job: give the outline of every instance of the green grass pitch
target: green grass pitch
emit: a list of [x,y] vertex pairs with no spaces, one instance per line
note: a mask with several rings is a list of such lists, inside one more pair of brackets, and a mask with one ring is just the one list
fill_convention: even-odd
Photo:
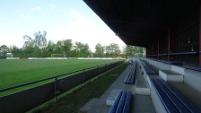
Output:
[[115,60],[86,60],[72,59],[68,59],[66,60],[0,60],[0,89],[12,86],[37,80],[49,77],[60,74],[68,72],[70,72],[85,68],[93,66],[95,66],[112,62],[117,61]]

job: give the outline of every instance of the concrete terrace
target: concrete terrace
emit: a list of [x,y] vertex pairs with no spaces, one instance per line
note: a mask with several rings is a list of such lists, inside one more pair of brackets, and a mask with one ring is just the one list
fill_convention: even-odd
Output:
[[[153,63],[153,62],[146,59],[143,59],[151,68],[157,72],[159,72],[155,75],[147,75],[141,63],[141,62],[142,61],[137,58],[133,58],[132,60],[137,61],[136,73],[135,80],[135,84],[131,85],[132,84],[124,84],[124,80],[125,80],[132,66],[131,63],[125,70],[117,79],[108,89],[100,98],[94,98],[92,99],[81,108],[79,112],[82,113],[108,113],[108,112],[110,108],[111,107],[106,105],[106,101],[109,97],[113,96],[112,98],[116,97],[117,93],[114,93],[120,90],[131,91],[132,95],[130,107],[130,113],[147,113],[164,112],[164,110],[159,109],[163,109],[163,104],[162,106],[160,100],[157,100],[157,95],[154,95],[152,86],[148,78],[156,78],[163,79],[163,78],[159,73],[162,67],[156,63]],[[201,99],[201,94],[199,90],[183,82],[168,81],[169,84],[187,100],[196,107],[200,110],[201,110],[201,103],[200,105]],[[169,69],[169,71],[164,71],[172,74],[179,73]],[[162,107],[162,108],[158,108],[158,107]],[[167,64],[162,64],[165,65]],[[113,76],[115,75],[110,75]]]

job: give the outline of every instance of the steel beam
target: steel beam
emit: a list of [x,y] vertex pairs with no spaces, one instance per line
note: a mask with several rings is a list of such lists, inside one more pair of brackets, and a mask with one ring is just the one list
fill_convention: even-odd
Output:
[[153,23],[146,21],[142,18],[138,18],[136,19],[135,17],[135,20],[122,18],[118,17],[113,17],[113,19],[109,18],[103,18],[104,21],[112,22],[117,23],[129,24],[134,25],[144,25],[149,26],[156,27],[164,29],[168,29],[169,27],[169,25],[164,25],[156,23]]

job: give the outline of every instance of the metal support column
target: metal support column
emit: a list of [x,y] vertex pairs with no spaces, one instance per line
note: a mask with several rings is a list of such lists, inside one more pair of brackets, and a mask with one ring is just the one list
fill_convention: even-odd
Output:
[[146,47],[146,58],[149,54],[149,47]]
[[174,36],[173,38],[173,32],[172,27],[170,30],[169,28],[168,35],[168,60],[171,61],[174,59],[169,55],[173,52],[174,46],[174,38],[173,40]]
[[157,49],[158,53],[158,59],[161,59],[159,58],[160,56],[159,57],[160,51],[160,39],[158,37],[157,42],[158,43],[157,46],[158,51]]
[[149,43],[148,48],[148,55],[150,59],[151,51],[151,45]]
[[[199,51],[201,51],[201,3],[200,5],[199,18]],[[199,66],[201,66],[201,54],[199,54]]]
[[149,52],[150,58],[152,58],[152,54],[153,56],[152,51],[152,44],[150,42],[150,54]]
[[[154,44],[155,43],[151,42],[151,55],[154,55]],[[152,57],[153,59],[153,56]]]

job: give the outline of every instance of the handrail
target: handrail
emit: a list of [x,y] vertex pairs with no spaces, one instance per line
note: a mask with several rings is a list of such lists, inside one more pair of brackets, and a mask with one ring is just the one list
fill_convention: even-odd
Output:
[[161,60],[159,59],[147,58],[153,60],[164,63],[169,64],[175,64],[180,65],[182,63],[177,61],[173,61]]
[[183,65],[184,68],[187,68],[192,70],[199,71],[201,72],[201,67],[200,66],[190,65]]
[[168,55],[188,55],[195,54],[199,54],[199,51],[192,51],[190,52],[184,52],[172,53]]
[[52,79],[67,75],[69,75],[75,73],[80,72],[84,70],[88,70],[92,69],[96,67],[99,67],[104,65],[108,65],[116,63],[117,62],[110,62],[112,63],[98,65],[85,68],[81,69],[71,72],[69,72],[57,75],[45,78],[34,81],[21,84],[9,87],[0,89],[0,93],[6,91],[13,89],[14,89],[25,86],[32,84],[33,84],[41,82]]
[[171,56],[176,55],[188,55],[197,54],[201,54],[201,51],[191,51],[189,52],[182,52],[172,53],[162,54],[158,54],[152,55],[154,54],[150,55],[146,55],[149,57],[150,56],[164,56],[173,55]]
[[167,56],[169,54],[164,54],[166,53],[162,54],[159,54],[159,56]]

